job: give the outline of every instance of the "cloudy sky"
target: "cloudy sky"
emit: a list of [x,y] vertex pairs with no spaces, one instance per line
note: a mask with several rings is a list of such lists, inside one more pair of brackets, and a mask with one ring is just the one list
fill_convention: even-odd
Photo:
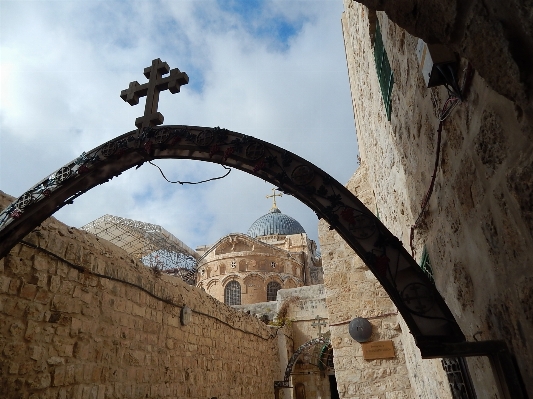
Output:
[[[143,69],[158,57],[174,68],[187,72],[191,81],[179,94],[161,93],[159,110],[165,117],[165,124],[181,124],[222,127],[259,138],[285,148],[316,164],[344,184],[356,169],[357,148],[341,29],[342,1],[241,0],[199,1],[160,0],[156,1],[49,1],[1,0],[0,8],[0,190],[17,197],[52,172],[87,151],[134,128],[134,120],[144,112],[144,98],[133,108],[118,96],[134,80],[144,83]],[[192,247],[213,243],[229,232],[245,232],[255,219],[270,210],[271,202],[265,198],[273,185],[234,169],[226,179],[195,186],[173,185],[165,182],[155,167],[146,164],[137,170],[131,170],[84,195],[54,215],[69,225],[80,227],[106,213],[161,225]],[[223,175],[222,166],[194,161],[165,160],[156,162],[170,179],[193,181]],[[317,240],[317,218],[311,210],[294,198],[285,196],[277,201],[281,211],[297,219],[313,239]]]

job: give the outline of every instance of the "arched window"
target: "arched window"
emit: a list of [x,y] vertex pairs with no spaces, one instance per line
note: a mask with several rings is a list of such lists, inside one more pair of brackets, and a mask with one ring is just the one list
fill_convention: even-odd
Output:
[[273,281],[268,283],[267,288],[267,301],[276,301],[277,295],[278,290],[281,289],[281,285],[277,282]]
[[241,305],[241,287],[240,285],[237,281],[233,280],[226,285],[224,292],[224,300],[225,304],[230,305]]

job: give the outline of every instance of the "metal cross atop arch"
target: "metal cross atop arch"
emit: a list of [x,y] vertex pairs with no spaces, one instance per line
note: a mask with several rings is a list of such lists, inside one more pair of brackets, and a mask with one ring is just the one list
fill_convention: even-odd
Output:
[[294,196],[311,208],[345,239],[347,243],[363,260],[382,285],[402,315],[422,352],[424,348],[430,350],[442,344],[464,342],[465,338],[448,307],[436,289],[401,243],[351,192],[325,172],[306,160],[284,149],[252,137],[224,129],[193,126],[159,126],[131,131],[87,152],[50,175],[33,187],[0,213],[0,257],[5,256],[14,245],[49,216],[81,194],[135,166],[139,166],[150,160],[167,158],[201,160],[236,168],[261,178],[279,187],[280,191]]
[[[168,64],[157,58],[152,61],[152,65],[144,69],[144,74],[149,80],[149,82],[141,85],[136,81],[130,82],[128,89],[122,90],[120,97],[131,105],[135,105],[139,103],[139,98],[146,96],[145,112],[143,116],[136,119],[135,124],[138,128],[161,125],[164,120],[163,116],[158,110],[159,92],[169,89],[170,93],[179,93],[181,85],[188,84],[189,79],[187,74],[176,68],[171,70]],[[169,76],[163,78],[162,75],[171,72]]]

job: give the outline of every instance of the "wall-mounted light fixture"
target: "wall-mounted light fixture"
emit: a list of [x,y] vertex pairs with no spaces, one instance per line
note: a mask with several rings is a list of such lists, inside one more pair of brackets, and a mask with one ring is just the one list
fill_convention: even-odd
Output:
[[372,326],[370,322],[365,318],[356,317],[349,324],[349,333],[352,338],[358,342],[362,343],[367,342],[370,338],[372,334]]

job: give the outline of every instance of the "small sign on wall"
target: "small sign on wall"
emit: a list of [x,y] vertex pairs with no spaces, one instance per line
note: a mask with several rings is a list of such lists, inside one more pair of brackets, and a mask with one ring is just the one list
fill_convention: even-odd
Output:
[[366,360],[393,358],[395,357],[393,342],[391,339],[386,341],[376,341],[363,343],[361,344],[363,352],[363,358]]

